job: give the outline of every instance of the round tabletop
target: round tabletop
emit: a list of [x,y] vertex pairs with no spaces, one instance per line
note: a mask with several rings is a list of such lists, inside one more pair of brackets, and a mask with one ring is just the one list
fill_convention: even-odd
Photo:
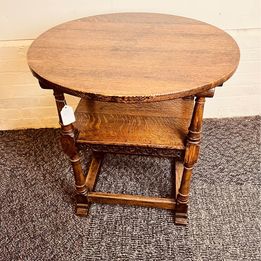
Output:
[[44,82],[51,88],[57,88],[66,93],[82,97],[87,97],[97,100],[124,102],[152,101],[164,100],[193,95],[202,92],[220,85],[232,76],[239,63],[239,49],[233,38],[220,29],[203,22],[188,18],[171,15],[147,13],[117,13],[88,17],[64,23],[49,30],[38,37],[32,44],[28,52],[28,64],[33,73],[39,80]]

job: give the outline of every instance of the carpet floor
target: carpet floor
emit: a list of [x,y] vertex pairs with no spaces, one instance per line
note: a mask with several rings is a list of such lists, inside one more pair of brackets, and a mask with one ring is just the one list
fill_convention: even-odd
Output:
[[[88,218],[80,218],[74,215],[74,188],[71,168],[58,143],[59,129],[45,129],[13,131],[0,131],[0,260],[125,260],[245,260],[261,260],[260,245],[260,126],[261,118],[257,116],[231,119],[205,119],[200,159],[195,168],[192,182],[189,212],[189,225],[185,227],[175,226],[173,222],[173,216],[170,211],[157,209],[114,205],[92,205]],[[140,156],[126,156],[106,154],[96,190],[112,192],[168,196],[171,191],[170,159]],[[88,150],[85,154],[86,166],[90,159]]]

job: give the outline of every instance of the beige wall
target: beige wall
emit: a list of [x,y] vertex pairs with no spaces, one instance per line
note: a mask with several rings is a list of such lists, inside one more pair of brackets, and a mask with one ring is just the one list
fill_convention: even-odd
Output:
[[[211,1],[205,0],[190,1],[186,0],[181,1],[169,0],[164,1],[152,0],[127,0],[123,1],[117,0],[96,0],[47,0],[43,1],[37,0],[26,0],[22,1],[12,0],[0,0],[0,110],[0,129],[11,129],[33,127],[58,127],[54,102],[50,91],[41,90],[29,71],[26,62],[26,51],[33,39],[42,32],[55,25],[65,21],[85,16],[104,13],[132,11],[160,12],[186,16],[198,19],[215,25],[225,30],[235,38],[241,48],[241,61],[237,73],[223,87],[216,90],[215,98],[207,101],[205,113],[205,117],[229,117],[261,114],[260,102],[261,92],[261,37],[260,0],[237,1],[233,0],[228,1],[222,0]],[[78,98],[68,97],[69,103],[75,106]]]

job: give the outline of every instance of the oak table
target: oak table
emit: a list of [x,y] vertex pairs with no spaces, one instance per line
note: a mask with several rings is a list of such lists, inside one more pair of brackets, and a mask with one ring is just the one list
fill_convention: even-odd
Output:
[[[88,17],[64,23],[53,28],[39,36],[32,44],[28,52],[28,61],[29,67],[43,89],[53,89],[61,125],[61,143],[64,151],[70,159],[73,169],[77,194],[76,214],[86,216],[92,202],[101,203],[123,204],[161,208],[174,210],[175,224],[187,224],[187,214],[190,184],[193,166],[197,162],[200,145],[204,102],[206,97],[213,97],[215,87],[220,86],[233,75],[239,63],[239,49],[235,41],[225,32],[213,26],[197,20],[171,15],[147,13],[117,13]],[[138,195],[115,194],[95,191],[94,186],[101,166],[104,153],[122,153],[170,157],[175,163],[175,195],[171,198],[150,197]],[[82,97],[75,112],[76,121],[74,125],[63,118],[61,113],[66,103],[63,93]],[[87,144],[92,151],[92,160],[87,175],[84,174],[79,153],[82,144]]]

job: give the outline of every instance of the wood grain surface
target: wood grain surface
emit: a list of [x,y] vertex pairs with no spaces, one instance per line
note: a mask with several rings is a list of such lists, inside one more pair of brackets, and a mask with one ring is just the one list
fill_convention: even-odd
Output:
[[185,145],[186,137],[192,114],[194,102],[194,99],[185,99],[181,98],[177,99],[150,103],[132,103],[128,104],[120,103],[111,103],[81,99],[75,113],[76,117],[75,127],[79,130],[79,134],[77,138],[77,143],[92,144],[114,145],[127,147],[132,146],[158,148],[185,150]]
[[172,15],[145,13],[118,13],[88,17],[68,22],[54,27],[37,38],[30,47],[28,53],[28,60],[29,66],[35,76],[51,88],[58,88],[67,93],[83,97],[87,97],[98,100],[123,102],[152,101],[169,99],[191,95],[207,90],[223,83],[233,74],[237,67],[239,60],[239,48],[233,39],[225,32],[211,25],[192,19]]

